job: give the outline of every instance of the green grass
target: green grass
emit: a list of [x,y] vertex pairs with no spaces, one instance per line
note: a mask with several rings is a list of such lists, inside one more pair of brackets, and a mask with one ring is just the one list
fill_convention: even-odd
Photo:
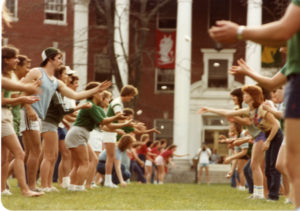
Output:
[[272,210],[289,210],[293,209],[293,205],[287,205],[283,203],[284,199],[282,196],[279,202],[268,202],[265,200],[255,200],[245,199],[250,195],[246,192],[242,192],[232,188],[227,185],[216,185],[176,184],[152,185],[146,185],[134,183],[129,184],[126,188],[111,189],[102,187],[84,192],[70,192],[60,188],[60,193],[48,193],[43,196],[35,198],[28,198],[22,196],[18,187],[16,187],[16,180],[12,179],[9,182],[11,186],[12,196],[2,196],[2,205],[9,210],[112,210],[116,209],[121,210],[207,210]]

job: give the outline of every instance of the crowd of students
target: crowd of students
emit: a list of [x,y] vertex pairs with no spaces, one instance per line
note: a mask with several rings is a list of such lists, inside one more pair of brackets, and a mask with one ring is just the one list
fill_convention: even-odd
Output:
[[[138,94],[138,90],[132,85],[126,85],[121,89],[119,97],[112,99],[112,94],[107,90],[111,85],[110,81],[99,82],[93,81],[88,83],[84,91],[76,92],[79,78],[68,66],[63,66],[61,50],[51,47],[45,49],[42,53],[42,62],[40,67],[30,69],[30,59],[24,55],[19,55],[19,50],[14,47],[8,46],[2,48],[2,152],[1,191],[3,195],[11,195],[6,179],[13,174],[17,179],[23,194],[29,196],[39,196],[46,192],[59,191],[52,183],[55,166],[59,152],[61,157],[58,169],[58,182],[62,188],[67,188],[71,191],[84,191],[89,188],[96,187],[102,182],[103,186],[111,188],[116,188],[118,184],[125,187],[133,174],[136,175],[137,180],[142,183],[163,183],[167,163],[172,163],[171,157],[181,155],[175,155],[176,145],[167,146],[167,140],[152,142],[148,133],[160,133],[156,128],[148,129],[145,124],[134,119],[134,111],[129,108],[124,108],[124,103],[129,102]],[[76,101],[86,99],[86,102],[78,105]],[[37,177],[40,181],[40,187],[37,186]],[[23,92],[13,92],[8,90],[18,90]]]

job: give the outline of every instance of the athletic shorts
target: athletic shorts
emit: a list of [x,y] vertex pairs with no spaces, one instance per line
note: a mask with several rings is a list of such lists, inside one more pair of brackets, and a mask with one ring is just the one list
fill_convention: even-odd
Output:
[[300,118],[300,74],[292,74],[288,76],[288,80],[287,84],[285,88],[284,95],[284,103],[285,105],[284,118]]
[[10,109],[2,107],[1,113],[2,111],[2,115],[1,134],[1,138],[15,134],[16,134],[13,125],[13,116]]
[[82,145],[86,146],[88,142],[89,137],[89,133],[90,133],[86,128],[77,126],[72,126],[70,130],[68,132],[65,139],[65,143],[67,148],[77,148],[77,147]]
[[102,132],[101,132],[97,130],[94,130],[90,132],[90,134],[88,142],[91,147],[93,150],[93,151],[97,152],[101,152],[102,150],[102,143],[103,139],[102,136]]
[[38,117],[38,120],[34,121],[29,120],[29,118],[28,118],[26,113],[23,108],[22,110],[21,108],[20,113],[21,117],[20,124],[20,132],[22,132],[28,130],[35,130],[40,131],[41,129],[41,121]]
[[266,140],[265,133],[264,132],[260,132],[258,136],[255,138],[254,143],[256,143],[262,140],[264,143]]
[[67,133],[67,129],[64,127],[65,128],[58,127],[57,132],[58,132],[58,136],[60,141],[65,140],[65,137]]
[[57,132],[57,130],[58,126],[52,123],[48,122],[42,120],[42,126],[41,133],[48,132]]
[[146,160],[145,162],[145,166],[152,166],[152,162],[150,160]]
[[164,165],[164,160],[162,156],[160,155],[156,157],[155,162],[155,163],[157,166]]
[[103,143],[116,143],[117,139],[117,133],[115,132],[110,132],[102,131],[104,132],[100,132],[102,133]]
[[209,165],[209,163],[200,163],[199,162],[198,167],[208,167]]

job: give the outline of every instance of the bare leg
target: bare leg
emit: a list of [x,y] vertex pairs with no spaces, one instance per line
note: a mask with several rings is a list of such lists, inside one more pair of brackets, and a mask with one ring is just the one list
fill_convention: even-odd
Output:
[[263,145],[263,141],[258,141],[260,142],[256,142],[253,146],[252,153],[251,166],[253,177],[253,184],[257,186],[263,186],[263,172],[261,168],[261,163],[264,162],[264,152],[262,147]]
[[58,181],[60,185],[62,182],[62,178],[65,177],[69,176],[72,166],[71,154],[70,150],[66,147],[65,142],[64,140],[59,140],[59,150],[61,154],[61,161],[59,165],[58,174]]
[[24,160],[24,153],[18,140],[16,134],[8,136],[2,138],[2,144],[6,147],[12,152],[15,158],[14,168],[14,172],[19,183],[22,194],[26,196],[38,196],[42,194],[43,193],[38,193],[30,190],[26,183],[25,177]]
[[[86,180],[88,176],[89,164],[89,159],[88,148],[86,145],[82,145],[75,148],[72,148],[72,150],[77,157],[78,164],[78,168],[76,174],[76,183],[72,183],[73,184],[78,185],[83,185],[84,181]],[[72,178],[71,177],[71,182],[72,182]]]
[[210,184],[209,172],[209,168],[207,165],[205,168],[206,176],[207,185],[208,184]]
[[203,167],[201,166],[199,167],[198,178],[198,183],[200,184],[202,179],[202,175]]
[[288,175],[291,181],[293,194],[295,198],[295,203],[296,207],[300,207],[300,164],[299,166],[300,158],[300,146],[299,142],[300,132],[299,127],[300,129],[300,119],[294,119],[288,118],[286,119],[285,120],[285,127],[286,147],[287,151],[286,152],[286,164],[288,172]]
[[158,179],[160,183],[162,183],[164,178],[165,170],[164,169],[164,165],[158,165]]
[[238,159],[237,163],[238,167],[238,172],[240,180],[240,184],[241,186],[245,186],[246,181],[245,176],[243,170],[244,167],[247,162],[247,160],[243,159]]
[[27,175],[29,187],[32,190],[36,189],[36,180],[38,168],[39,160],[41,153],[41,148],[40,131],[34,130],[29,130],[27,131],[23,131],[23,139],[27,144],[28,147],[30,147],[26,149],[29,150],[27,164]]
[[42,133],[43,141],[43,159],[41,163],[40,169],[41,185],[42,188],[50,187],[52,186],[52,182],[53,172],[56,159],[57,161],[58,151],[58,137],[57,132],[52,131],[49,131]]
[[3,140],[2,142],[1,155],[1,192],[2,192],[6,189],[6,185],[8,174],[8,164],[9,166],[8,159],[8,155],[9,151],[7,147],[3,144]]
[[289,197],[289,191],[290,184],[289,179],[287,173],[287,169],[285,165],[286,153],[286,146],[282,144],[278,153],[278,155],[276,163],[276,168],[282,175],[283,184],[284,188],[284,193],[286,197]]
[[86,188],[90,188],[90,186],[95,176],[96,172],[97,162],[97,158],[96,154],[93,150],[90,145],[87,145],[89,157],[89,164],[88,175],[86,183]]
[[105,143],[106,153],[107,151],[107,157],[105,167],[105,174],[112,174],[112,168],[115,155],[115,143]]

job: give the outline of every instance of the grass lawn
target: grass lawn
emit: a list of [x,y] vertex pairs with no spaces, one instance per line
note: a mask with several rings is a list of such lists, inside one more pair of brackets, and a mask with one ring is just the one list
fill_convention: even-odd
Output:
[[52,192],[36,198],[28,198],[22,196],[18,187],[16,187],[16,179],[10,179],[9,182],[13,195],[1,197],[2,203],[4,207],[10,210],[116,210],[205,210],[270,210],[292,210],[294,205],[286,205],[282,196],[279,202],[269,202],[265,200],[255,200],[245,199],[250,195],[246,192],[242,192],[232,188],[227,185],[213,185],[179,184],[149,185],[145,185],[134,183],[129,184],[126,188],[111,189],[102,187],[84,192],[70,192],[64,189],[59,188],[59,193]]

